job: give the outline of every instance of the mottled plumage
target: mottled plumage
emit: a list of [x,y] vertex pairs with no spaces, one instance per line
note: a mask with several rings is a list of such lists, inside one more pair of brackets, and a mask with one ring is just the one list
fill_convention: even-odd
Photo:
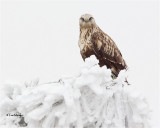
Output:
[[120,71],[127,68],[127,66],[124,60],[120,51],[112,39],[99,28],[96,24],[94,18],[90,15],[88,14],[84,14],[86,15],[82,15],[79,21],[80,25],[80,31],[79,44],[80,50],[82,57],[84,60],[92,55],[95,55],[99,61],[99,65],[102,66],[106,65],[107,67],[111,69],[113,74],[117,77]]

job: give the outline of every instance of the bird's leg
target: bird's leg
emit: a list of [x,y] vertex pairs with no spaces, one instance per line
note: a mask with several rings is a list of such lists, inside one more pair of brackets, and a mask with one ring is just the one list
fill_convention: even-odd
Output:
[[113,80],[117,78],[117,76],[116,75],[112,73],[111,76]]

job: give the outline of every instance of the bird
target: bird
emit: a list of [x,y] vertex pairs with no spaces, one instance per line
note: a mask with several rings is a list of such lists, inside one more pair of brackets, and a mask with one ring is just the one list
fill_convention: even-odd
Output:
[[80,32],[78,44],[80,49],[80,53],[83,59],[84,60],[94,54],[99,61],[99,65],[100,67],[105,66],[109,69],[111,69],[112,74],[112,78],[115,79],[117,78],[120,71],[125,69],[126,71],[127,69],[127,65],[124,59],[123,58],[121,53],[114,41],[112,40],[110,36],[109,36],[100,29],[96,23],[94,17],[90,14],[85,14],[81,16],[79,20]]

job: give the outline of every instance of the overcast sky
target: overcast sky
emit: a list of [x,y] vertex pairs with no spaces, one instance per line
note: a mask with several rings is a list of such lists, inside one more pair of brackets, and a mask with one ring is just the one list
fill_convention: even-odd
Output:
[[[1,73],[2,77],[1,81],[2,85],[4,82],[13,81],[23,82],[27,80],[31,80],[35,78],[39,78],[41,83],[58,80],[59,78],[76,74],[83,62],[80,54],[78,45],[79,31],[79,18],[83,13],[88,13],[93,15],[99,27],[113,39],[118,46],[129,67],[129,78],[132,84],[147,97],[154,111],[158,109],[158,103],[160,99],[158,99],[159,86],[158,81],[158,57],[158,3],[153,1],[147,2],[142,1],[138,2],[113,1],[103,2],[93,1],[95,2],[65,2],[61,0],[61,2],[45,1],[14,1],[10,2],[1,2],[1,23],[2,27],[1,36]],[[156,118],[156,114],[154,114],[154,118]]]

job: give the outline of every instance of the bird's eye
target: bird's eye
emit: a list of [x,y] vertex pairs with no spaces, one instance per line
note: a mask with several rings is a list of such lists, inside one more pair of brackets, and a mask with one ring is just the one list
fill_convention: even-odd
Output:
[[79,18],[83,21],[84,21],[84,18]]
[[89,20],[92,20],[93,18],[94,17],[90,17]]

